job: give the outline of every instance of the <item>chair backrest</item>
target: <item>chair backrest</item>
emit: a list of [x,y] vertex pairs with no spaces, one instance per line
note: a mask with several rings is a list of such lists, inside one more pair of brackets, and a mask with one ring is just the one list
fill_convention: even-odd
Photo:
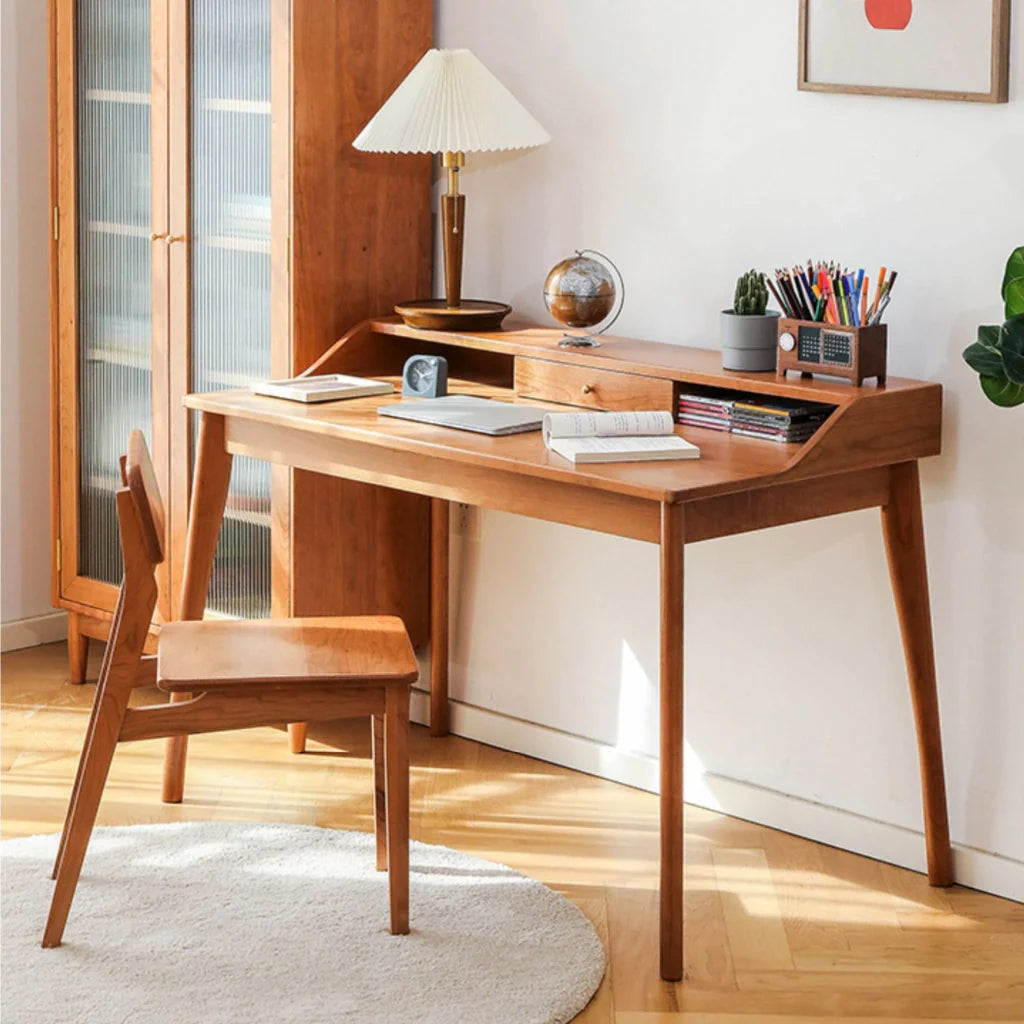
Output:
[[138,520],[142,539],[148,557],[154,565],[162,562],[164,557],[165,515],[154,468],[142,431],[135,430],[130,436],[124,464],[124,476]]
[[98,680],[97,701],[108,685],[132,687],[143,651],[157,599],[156,567],[164,558],[164,511],[151,458],[142,433],[136,430],[130,435],[127,453],[120,458],[120,470],[124,486],[115,493],[124,567],[124,575],[111,625],[106,649]]

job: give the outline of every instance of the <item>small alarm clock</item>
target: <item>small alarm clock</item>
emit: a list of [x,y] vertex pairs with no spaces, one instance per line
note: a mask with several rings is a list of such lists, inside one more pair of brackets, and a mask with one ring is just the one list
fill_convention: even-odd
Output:
[[402,394],[406,396],[433,398],[447,396],[448,366],[447,361],[443,356],[429,355],[414,355],[406,361],[402,374]]

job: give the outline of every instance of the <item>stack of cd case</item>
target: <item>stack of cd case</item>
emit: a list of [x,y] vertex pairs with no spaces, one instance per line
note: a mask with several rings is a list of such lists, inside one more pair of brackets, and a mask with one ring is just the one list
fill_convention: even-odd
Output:
[[786,443],[798,443],[808,440],[833,410],[832,406],[773,397],[738,393],[715,395],[696,392],[681,392],[678,401],[678,422],[685,426],[732,432],[739,435]]
[[824,421],[832,410],[831,406],[790,401],[784,399],[749,396],[734,402],[732,433],[786,443],[803,442],[810,438]]
[[678,405],[678,419],[681,424],[725,431],[729,431],[732,427],[734,399],[718,397],[695,393],[680,393]]

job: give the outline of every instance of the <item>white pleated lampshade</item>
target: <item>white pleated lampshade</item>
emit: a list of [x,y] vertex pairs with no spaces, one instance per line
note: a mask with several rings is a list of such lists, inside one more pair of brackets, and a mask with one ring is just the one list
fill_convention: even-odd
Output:
[[550,142],[550,135],[468,49],[447,50],[431,48],[421,59],[354,141],[354,146],[362,151],[402,153],[432,153],[489,151],[535,147]]

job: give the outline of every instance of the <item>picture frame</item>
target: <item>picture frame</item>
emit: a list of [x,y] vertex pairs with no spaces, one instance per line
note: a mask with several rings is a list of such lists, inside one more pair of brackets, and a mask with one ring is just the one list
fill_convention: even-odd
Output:
[[[1010,0],[863,0],[800,0],[798,89],[802,91],[859,94],[973,102],[1004,103],[1009,100]],[[948,42],[965,59],[950,63],[942,45]],[[978,20],[979,11],[991,12],[991,22]]]

